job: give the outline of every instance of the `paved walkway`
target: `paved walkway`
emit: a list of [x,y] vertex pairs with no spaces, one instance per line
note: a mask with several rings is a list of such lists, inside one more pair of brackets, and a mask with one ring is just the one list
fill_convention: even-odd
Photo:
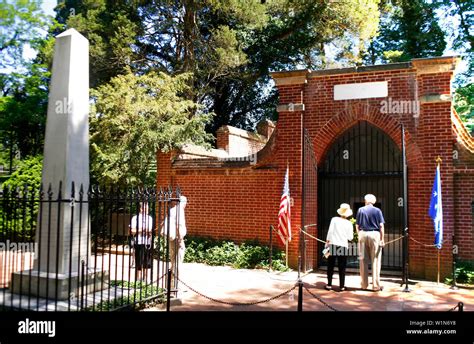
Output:
[[[424,281],[410,281],[410,293],[403,293],[399,277],[382,277],[383,292],[376,292],[359,290],[359,276],[352,274],[346,276],[346,283],[347,291],[340,293],[336,286],[334,291],[325,290],[326,279],[324,271],[303,275],[303,280],[309,291],[336,310],[347,311],[446,311],[456,306],[458,302],[464,302],[464,311],[474,311],[474,289],[467,289],[451,290],[447,285]],[[188,263],[181,266],[180,279],[197,291],[215,299],[233,303],[249,303],[270,298],[292,288],[297,280],[297,273],[293,271],[289,272],[269,272],[261,270],[234,269],[230,267],[215,266],[193,263]],[[182,292],[179,293],[183,305],[172,305],[172,311],[293,311],[297,309],[298,288],[277,299],[268,302],[247,306],[242,306],[220,303],[209,300],[188,289],[181,283]],[[328,307],[304,290],[303,311],[332,311]],[[333,285],[338,286],[338,278],[336,272]],[[157,308],[150,308],[146,311],[157,311],[163,309]]]

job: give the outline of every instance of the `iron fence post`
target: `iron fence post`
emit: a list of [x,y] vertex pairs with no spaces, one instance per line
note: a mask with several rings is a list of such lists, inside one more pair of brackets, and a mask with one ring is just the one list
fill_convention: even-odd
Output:
[[168,313],[170,311],[170,307],[171,291],[171,285],[172,273],[171,269],[168,269],[167,280],[167,304],[166,308]]
[[84,306],[84,301],[85,293],[84,289],[85,285],[85,262],[83,259],[81,262],[81,270],[82,268],[81,275],[81,294],[80,309],[83,310]]
[[459,302],[458,305],[458,310],[459,312],[463,312],[463,308],[464,306],[463,302]]

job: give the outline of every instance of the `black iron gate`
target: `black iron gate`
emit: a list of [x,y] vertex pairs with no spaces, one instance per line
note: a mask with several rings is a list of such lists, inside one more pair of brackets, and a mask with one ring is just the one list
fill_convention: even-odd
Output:
[[[303,195],[302,210],[302,229],[307,233],[316,238],[317,204],[317,194],[316,190],[317,186],[317,163],[314,152],[311,138],[307,130],[304,128],[303,135],[303,184],[302,191]],[[302,271],[305,272],[312,270],[316,265],[316,252],[317,244],[313,239],[306,235],[301,235],[301,247]]]
[[[386,222],[385,239],[387,243],[403,235],[404,228],[404,199],[402,154],[393,140],[381,130],[365,121],[360,121],[341,135],[333,144],[328,151],[319,172],[318,185],[319,204],[318,215],[318,234],[320,239],[325,240],[331,218],[337,215],[336,211],[341,203],[347,203],[351,205],[355,215],[358,209],[364,205],[364,195],[370,193],[376,195],[377,199],[375,206],[381,208]],[[384,249],[382,267],[391,270],[401,270],[403,263],[402,241],[398,240],[389,245]],[[358,267],[357,252],[353,252],[348,261],[348,267]],[[322,244],[320,243],[318,248],[320,265],[325,265],[325,260],[321,258]]]
[[92,187],[88,190],[77,188],[72,184],[68,193],[64,192],[63,185],[60,181],[58,191],[53,193],[51,185],[47,189],[25,186],[21,188],[0,187],[0,309],[16,309],[44,311],[108,311],[121,309],[151,301],[164,302],[177,294],[179,265],[177,240],[172,239],[179,232],[180,210],[180,189],[170,189],[157,191],[155,187],[134,189],[115,189]]

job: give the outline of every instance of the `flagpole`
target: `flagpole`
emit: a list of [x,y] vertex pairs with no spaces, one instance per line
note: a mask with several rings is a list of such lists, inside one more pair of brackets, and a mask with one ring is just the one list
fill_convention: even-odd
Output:
[[[441,257],[440,254],[440,250],[441,249],[437,248],[438,259],[437,272],[437,284],[441,283],[440,282],[440,261]],[[438,156],[436,160],[438,169],[439,167],[440,169],[440,165],[442,161],[442,159],[438,154]]]
[[[288,268],[288,246],[289,238],[287,234],[286,243],[286,268]],[[288,179],[289,181],[289,161],[287,158],[287,165]],[[291,197],[289,200],[290,204],[288,205],[291,206]],[[288,231],[290,230],[289,228]],[[288,233],[289,235],[289,232]]]
[[436,249],[438,250],[438,264],[437,279],[437,284],[441,283],[440,282],[440,249]]

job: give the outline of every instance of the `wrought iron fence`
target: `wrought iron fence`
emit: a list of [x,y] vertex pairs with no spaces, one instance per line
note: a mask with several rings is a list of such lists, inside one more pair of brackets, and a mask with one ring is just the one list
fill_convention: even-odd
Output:
[[[178,273],[177,240],[173,240],[179,227],[180,190],[148,188],[122,189],[92,187],[86,190],[81,186],[77,189],[73,183],[67,189],[59,182],[59,188],[50,187],[37,190],[27,186],[20,189],[0,189],[0,308],[46,311],[76,310],[95,311],[115,310],[152,300],[163,300],[167,292],[176,294],[178,286]],[[168,270],[172,271],[171,278],[167,277]]]

